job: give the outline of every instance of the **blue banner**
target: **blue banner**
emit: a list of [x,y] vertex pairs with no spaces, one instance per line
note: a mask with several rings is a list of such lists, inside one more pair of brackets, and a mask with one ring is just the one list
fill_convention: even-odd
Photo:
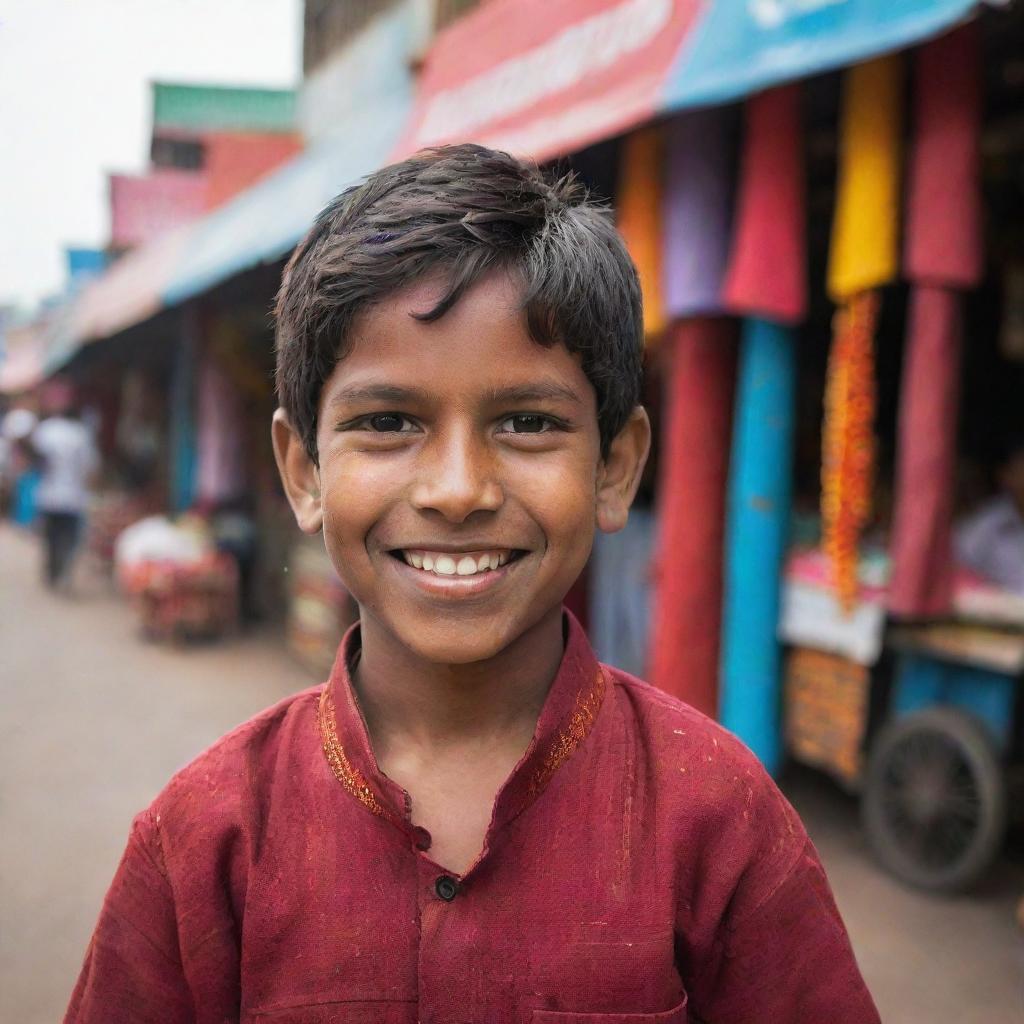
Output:
[[976,0],[712,0],[681,50],[664,86],[663,105],[666,110],[728,102],[777,84],[851,64],[925,40],[966,18],[978,4]]

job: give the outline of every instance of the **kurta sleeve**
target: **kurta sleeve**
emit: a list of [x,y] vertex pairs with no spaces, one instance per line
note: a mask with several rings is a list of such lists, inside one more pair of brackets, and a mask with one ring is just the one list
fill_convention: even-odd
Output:
[[65,1024],[184,1024],[195,1020],[194,1007],[181,963],[174,898],[161,854],[158,822],[148,810],[134,819],[128,844],[106,898],[65,1017]]
[[741,1024],[770,1021],[774,1024],[878,1024],[879,1016],[862,978],[817,853],[806,837],[794,861],[777,880],[768,880],[756,893],[741,885],[722,922],[713,950],[696,981],[693,1004],[704,1024]]

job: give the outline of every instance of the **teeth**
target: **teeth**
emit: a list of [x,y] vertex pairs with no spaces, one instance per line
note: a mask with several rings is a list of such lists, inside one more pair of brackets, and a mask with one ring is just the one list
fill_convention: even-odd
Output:
[[497,569],[507,564],[510,556],[510,552],[487,552],[480,555],[470,555],[454,556],[443,553],[425,553],[421,551],[403,550],[402,555],[406,563],[418,569],[446,576],[469,576]]

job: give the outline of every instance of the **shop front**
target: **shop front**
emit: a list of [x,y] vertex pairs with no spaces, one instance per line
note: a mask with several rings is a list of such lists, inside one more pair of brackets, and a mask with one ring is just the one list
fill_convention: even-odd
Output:
[[992,480],[1006,478],[1019,403],[1018,322],[1019,171],[1024,140],[1011,112],[1021,98],[1014,51],[1024,36],[1020,14],[958,2],[698,3],[561,3],[537,5],[534,19],[498,0],[451,27],[427,56],[412,121],[397,153],[451,141],[479,141],[574,170],[611,202],[641,275],[645,298],[650,402],[661,435],[634,529],[599,541],[590,565],[589,626],[599,652],[723,721],[775,772],[788,754],[827,770],[864,795],[869,832],[887,867],[918,884],[951,888],[975,878],[997,847],[1005,819],[1007,769],[1019,755],[1017,680],[1024,668],[1020,593],[966,565],[957,538],[979,504],[993,498]]

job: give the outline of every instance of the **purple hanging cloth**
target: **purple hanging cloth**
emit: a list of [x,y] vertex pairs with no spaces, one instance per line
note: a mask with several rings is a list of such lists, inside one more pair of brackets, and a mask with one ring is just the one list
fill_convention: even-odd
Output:
[[734,111],[730,108],[712,108],[683,113],[666,124],[667,174],[664,202],[665,220],[663,279],[666,312],[670,318],[700,315],[713,315],[723,311],[722,284],[729,252],[732,205]]

